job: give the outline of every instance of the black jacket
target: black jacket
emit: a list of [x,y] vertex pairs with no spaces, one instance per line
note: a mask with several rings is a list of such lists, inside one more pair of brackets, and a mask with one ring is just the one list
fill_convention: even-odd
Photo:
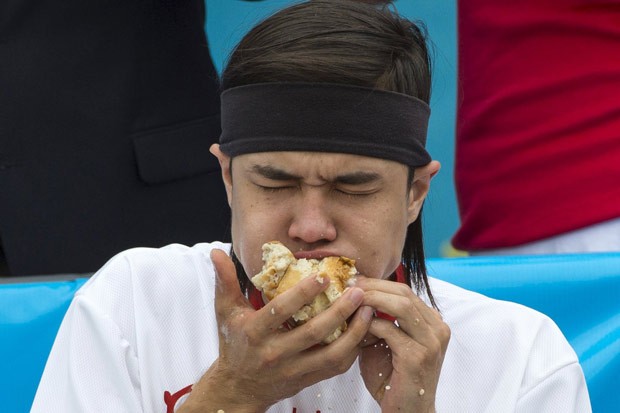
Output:
[[0,5],[0,238],[12,275],[94,271],[116,252],[135,246],[160,246],[174,242],[187,244],[227,238],[229,214],[218,164],[207,148],[219,137],[219,98],[217,76],[210,57],[204,32],[205,8],[201,0],[1,0]]

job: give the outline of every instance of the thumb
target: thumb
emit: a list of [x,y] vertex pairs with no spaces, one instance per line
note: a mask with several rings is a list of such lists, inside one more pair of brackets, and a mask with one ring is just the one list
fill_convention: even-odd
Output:
[[233,312],[240,307],[248,307],[247,300],[241,291],[234,264],[228,254],[222,250],[215,249],[211,251],[210,256],[214,266],[215,272],[215,308],[218,318],[225,317]]

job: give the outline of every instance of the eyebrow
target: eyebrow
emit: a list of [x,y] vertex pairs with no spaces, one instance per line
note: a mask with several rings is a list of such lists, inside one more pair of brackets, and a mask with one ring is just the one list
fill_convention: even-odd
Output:
[[254,165],[251,167],[251,171],[271,180],[286,181],[302,179],[300,177],[292,174],[281,169],[266,165]]
[[[344,174],[338,176],[334,179],[334,183],[349,185],[356,185],[367,184],[381,179],[380,175],[374,172],[358,171]],[[250,168],[252,172],[259,174],[268,179],[279,181],[284,181],[299,180],[303,178],[301,177],[290,173],[286,171],[272,166],[264,165],[254,165]]]

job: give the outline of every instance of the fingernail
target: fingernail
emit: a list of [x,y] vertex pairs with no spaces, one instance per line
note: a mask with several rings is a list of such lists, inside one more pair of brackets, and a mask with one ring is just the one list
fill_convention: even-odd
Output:
[[363,320],[367,322],[371,320],[373,318],[373,314],[374,312],[372,308],[368,306],[364,306],[360,308],[361,313],[360,315],[362,319]]
[[315,277],[315,280],[317,283],[322,285],[323,284],[326,282],[327,277],[323,277],[321,274],[317,274]]

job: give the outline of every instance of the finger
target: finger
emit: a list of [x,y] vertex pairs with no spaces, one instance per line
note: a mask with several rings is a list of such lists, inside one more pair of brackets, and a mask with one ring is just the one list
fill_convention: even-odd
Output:
[[357,309],[351,318],[347,329],[338,339],[328,345],[315,347],[303,353],[305,356],[302,363],[300,363],[301,371],[310,371],[317,374],[324,374],[323,371],[327,370],[328,374],[325,378],[346,372],[355,360],[361,349],[361,343],[364,337],[368,334],[368,330],[373,317],[373,308],[362,306]]
[[[360,308],[351,319],[350,327],[339,339],[327,346],[315,346],[304,351],[299,351],[294,354],[295,363],[290,363],[287,367],[286,377],[300,377],[301,381],[309,385],[345,372],[349,369],[356,359],[360,350],[359,344],[360,340],[366,333],[372,319],[372,308]],[[278,348],[279,356],[284,357],[289,354],[291,346],[286,348]],[[277,343],[289,342],[286,337],[282,337]],[[293,333],[289,332],[282,336],[287,336]]]
[[[362,290],[358,288],[350,288],[326,310],[302,325],[287,333],[288,339],[291,345],[291,351],[298,351],[309,348],[323,341],[338,328],[344,324],[359,307],[362,302],[364,294]],[[369,324],[371,317],[371,309],[362,310],[357,320],[354,316],[350,328],[354,329],[346,335],[345,343],[352,347],[357,346],[367,331],[367,327],[364,327],[364,323]],[[343,335],[335,341],[332,345],[343,339]],[[363,315],[367,320],[359,320]]]
[[[369,333],[377,337],[385,342],[388,348],[390,349],[397,354],[399,349],[406,348],[406,351],[414,351],[423,350],[425,347],[393,323],[386,320],[375,318],[372,322],[369,328]],[[375,343],[374,346],[383,345],[380,343]]]
[[[442,318],[438,311],[428,305],[418,296],[413,291],[411,287],[405,284],[384,280],[363,277],[359,277],[356,283],[357,286],[367,291],[367,297],[376,299],[381,296],[373,296],[375,292],[380,292],[391,295],[403,297],[410,301],[410,305],[406,305],[403,300],[397,302],[391,302],[393,296],[386,300],[385,305],[390,307],[390,310],[378,308],[376,309],[389,314],[400,319],[408,316],[410,307],[414,306],[420,316],[430,324],[437,324],[443,322]],[[368,305],[374,305],[369,302]]]
[[255,325],[258,330],[270,331],[277,328],[288,320],[299,310],[305,305],[311,303],[313,299],[325,290],[329,284],[329,278],[309,276],[304,278],[297,284],[283,293],[277,296],[263,307],[259,312],[260,314],[256,321]]
[[328,345],[322,346],[316,346],[301,353],[301,357],[297,358],[296,368],[307,377],[313,377],[323,379],[344,373],[349,369],[361,350],[360,342],[366,334],[372,320],[372,309],[367,307],[360,307],[351,319],[349,327],[338,339]]
[[247,308],[251,306],[241,291],[237,277],[235,266],[226,252],[218,249],[213,249],[210,254],[215,270],[215,308],[218,319],[224,319],[226,316],[237,312],[239,307]]
[[384,340],[392,354],[394,366],[400,365],[403,371],[410,369],[410,372],[416,374],[423,374],[418,379],[422,379],[425,371],[438,373],[440,369],[448,345],[449,335],[445,336],[441,334],[429,336],[427,341],[423,343],[413,339],[402,330],[393,324],[380,319],[375,319],[371,324],[369,332]]
[[377,291],[400,296],[415,296],[423,306],[428,307],[413,291],[412,287],[410,285],[398,282],[362,276],[356,276],[355,285],[360,288],[366,291]]
[[[380,292],[372,291],[365,294],[364,304],[372,306],[380,311],[395,315],[398,323],[398,329],[421,344],[427,346],[431,346],[435,344],[437,339],[438,333],[442,331],[445,325],[441,320],[437,321],[431,317],[425,316],[425,313],[419,311],[419,307],[414,305],[411,300],[405,297],[387,294]],[[394,323],[382,319],[386,324],[396,327]]]
[[[319,374],[326,378],[342,374],[347,372],[358,357],[360,351],[359,347],[354,347],[346,352],[337,352],[333,350],[334,348],[329,346],[322,347],[325,351],[322,355],[317,352],[308,358],[308,364],[310,368],[307,370],[309,375]],[[311,366],[319,366],[322,368],[312,370]]]
[[447,339],[436,338],[432,345],[424,345],[412,339],[399,328],[393,324],[380,319],[375,319],[371,325],[369,332],[384,340],[392,356],[392,364],[395,369],[391,379],[397,375],[401,378],[409,381],[408,387],[418,387],[428,393],[428,397],[435,394],[436,387],[447,346]]
[[341,347],[345,349],[355,347],[362,347],[365,339],[373,336],[369,335],[369,328],[373,318],[374,311],[371,307],[365,306],[360,306],[349,320],[346,330],[338,340],[330,345],[337,347]]

